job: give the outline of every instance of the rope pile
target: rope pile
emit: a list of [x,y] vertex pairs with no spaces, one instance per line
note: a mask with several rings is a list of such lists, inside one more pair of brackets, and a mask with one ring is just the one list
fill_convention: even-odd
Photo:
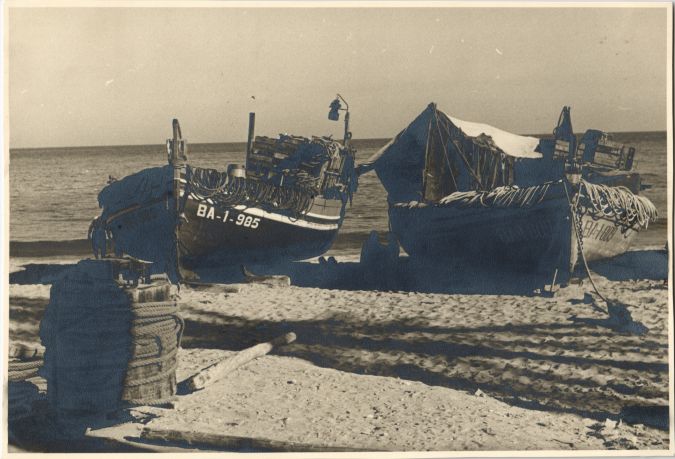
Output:
[[112,411],[128,403],[139,404],[160,404],[170,400],[176,392],[176,355],[184,325],[178,313],[178,304],[169,298],[170,283],[163,275],[146,284],[130,285],[120,277],[116,259],[82,260],[52,287],[50,301],[40,326],[40,336],[45,349],[44,365],[39,372],[47,381],[47,397],[51,408],[57,412],[78,411],[99,412]]
[[44,350],[37,347],[28,347],[21,345],[12,345],[9,350],[8,375],[8,414],[10,421],[23,418],[29,416],[33,409],[33,403],[37,401],[45,398],[44,387],[44,380],[38,376],[38,370],[43,364],[43,354]]
[[627,227],[647,228],[649,223],[656,221],[658,214],[655,206],[647,198],[635,195],[628,188],[620,186],[614,187],[598,184],[592,184],[582,179],[578,196],[576,206],[581,215],[588,213],[594,216],[610,218]]
[[279,210],[291,210],[299,214],[306,212],[312,204],[313,196],[304,190],[290,187],[279,186],[259,180],[250,180],[240,177],[231,177],[226,173],[215,170],[187,166],[187,191],[198,199],[211,199],[215,204],[223,206],[244,205],[248,207],[271,206]]
[[[524,208],[530,207],[542,202],[549,190],[552,183],[544,183],[546,184],[522,188],[515,186],[504,186],[495,188],[489,191],[477,191],[455,192],[441,199],[436,206],[445,207],[460,207],[464,208],[471,207],[475,208],[482,207],[511,208],[517,207]],[[398,203],[394,207],[420,207],[425,204],[414,201],[409,203]]]

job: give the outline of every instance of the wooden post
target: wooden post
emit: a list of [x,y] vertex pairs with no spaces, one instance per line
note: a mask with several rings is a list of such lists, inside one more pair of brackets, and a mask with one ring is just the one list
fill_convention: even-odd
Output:
[[255,125],[255,113],[250,111],[249,116],[249,126],[248,133],[247,148],[246,152],[247,156],[251,154],[254,137]]
[[192,391],[204,388],[208,384],[216,381],[222,378],[229,373],[252,360],[267,354],[276,346],[292,343],[296,339],[296,335],[292,332],[265,343],[262,343],[238,352],[233,356],[220,361],[202,370],[185,381],[187,388]]

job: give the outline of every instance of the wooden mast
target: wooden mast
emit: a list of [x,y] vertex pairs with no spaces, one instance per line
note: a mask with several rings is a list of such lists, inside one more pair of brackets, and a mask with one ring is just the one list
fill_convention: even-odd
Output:
[[173,129],[173,138],[167,141],[167,146],[169,159],[169,163],[173,168],[173,184],[172,193],[174,200],[174,224],[175,254],[176,274],[181,281],[183,277],[180,266],[179,229],[181,221],[181,201],[180,197],[181,187],[181,174],[185,166],[187,159],[187,142],[183,139],[178,119],[173,119],[172,125]]

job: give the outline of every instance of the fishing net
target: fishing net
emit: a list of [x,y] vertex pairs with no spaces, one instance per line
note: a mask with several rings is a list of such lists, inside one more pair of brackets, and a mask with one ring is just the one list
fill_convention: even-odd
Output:
[[[516,186],[502,186],[489,191],[477,191],[455,192],[441,199],[435,206],[444,207],[459,207],[463,208],[480,207],[513,208],[518,207],[523,208],[527,208],[542,202],[549,190],[553,182],[530,187],[520,188]],[[398,207],[416,207],[425,206],[425,204],[413,201],[409,203],[399,203],[394,206]]]
[[210,200],[216,205],[223,206],[244,205],[248,207],[271,207],[278,210],[290,210],[300,214],[306,212],[310,207],[314,196],[302,189],[279,186],[258,180],[252,180],[241,177],[230,177],[227,173],[214,170],[187,166],[186,176],[187,184],[186,191],[196,199],[205,200]]

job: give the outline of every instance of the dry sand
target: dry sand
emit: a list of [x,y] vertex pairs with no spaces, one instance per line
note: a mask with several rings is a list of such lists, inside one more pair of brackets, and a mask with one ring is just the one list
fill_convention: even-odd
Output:
[[[174,409],[145,408],[147,426],[156,429],[191,429],[199,431],[359,449],[427,450],[600,449],[613,448],[668,449],[668,432],[640,424],[617,423],[620,413],[633,406],[668,405],[668,294],[661,280],[610,281],[596,274],[596,282],[606,296],[625,302],[634,319],[650,329],[644,336],[622,333],[608,327],[607,317],[582,300],[591,287],[586,283],[561,289],[554,298],[507,295],[473,295],[334,290],[295,287],[271,288],[264,285],[215,286],[204,289],[182,288],[179,294],[186,326],[178,373],[179,381],[224,355],[293,330],[298,336],[297,341],[235,371],[229,377],[201,391],[179,396]],[[49,285],[10,286],[10,341],[36,342],[40,317],[48,301]],[[27,260],[14,260],[14,271]]]

